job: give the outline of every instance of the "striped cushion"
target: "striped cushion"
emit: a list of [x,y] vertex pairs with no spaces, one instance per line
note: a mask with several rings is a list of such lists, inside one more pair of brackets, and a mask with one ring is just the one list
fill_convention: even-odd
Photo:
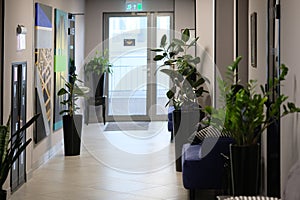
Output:
[[206,127],[201,129],[195,132],[189,137],[189,140],[193,146],[193,144],[198,144],[202,143],[205,138],[208,137],[229,137],[229,135],[225,132],[221,132],[217,129],[212,126],[208,126]]
[[238,196],[234,197],[230,197],[223,200],[281,200],[275,197],[271,197],[257,196]]

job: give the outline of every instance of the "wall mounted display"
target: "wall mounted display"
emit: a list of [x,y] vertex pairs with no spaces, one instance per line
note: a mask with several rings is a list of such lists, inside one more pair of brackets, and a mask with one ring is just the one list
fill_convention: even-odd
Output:
[[36,127],[37,125],[36,131],[34,135],[34,139],[35,143],[37,143],[50,134],[50,130],[52,114],[52,100],[51,89],[53,78],[52,72],[53,68],[52,30],[53,29],[52,16],[52,7],[38,3],[36,3],[35,6],[35,60],[36,90],[36,113],[41,113],[41,117],[37,120]]
[[250,22],[251,40],[251,66],[256,68],[257,66],[257,13],[255,12],[253,12],[250,17]]
[[62,128],[62,116],[58,113],[60,113],[60,111],[65,109],[62,104],[59,103],[61,102],[63,97],[61,96],[58,97],[57,93],[59,89],[63,87],[65,83],[64,78],[68,80],[68,14],[65,12],[58,9],[55,9],[55,35],[54,70],[54,80],[55,78],[54,85],[54,106],[55,104],[54,111],[54,124],[53,129],[56,130]]
[[135,46],[135,39],[124,39],[124,46]]
[[[11,74],[12,72],[11,81],[12,79],[11,86],[11,92],[12,96],[11,101],[11,126],[10,130],[12,143],[14,143],[17,137],[14,133],[23,126],[26,122],[26,115],[27,95],[26,97],[27,91],[27,62],[19,62],[15,63],[12,63],[12,67]],[[26,149],[17,159],[12,166],[11,171],[11,181],[10,179],[11,190],[14,191],[23,184],[26,180]],[[24,144],[26,141],[26,131],[20,132],[21,142]]]

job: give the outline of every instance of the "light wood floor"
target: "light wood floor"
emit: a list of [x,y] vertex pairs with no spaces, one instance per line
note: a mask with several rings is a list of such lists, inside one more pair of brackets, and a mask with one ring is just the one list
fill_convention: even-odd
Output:
[[170,143],[170,134],[167,130],[167,126],[166,122],[151,122],[147,131],[104,131],[104,126],[101,124],[91,124],[83,127],[83,135],[81,155],[73,157],[64,157],[63,150],[33,173],[33,177],[17,191],[11,196],[11,200],[160,200],[184,200],[188,199],[188,191],[182,187],[181,172],[176,172],[174,164],[174,143]]

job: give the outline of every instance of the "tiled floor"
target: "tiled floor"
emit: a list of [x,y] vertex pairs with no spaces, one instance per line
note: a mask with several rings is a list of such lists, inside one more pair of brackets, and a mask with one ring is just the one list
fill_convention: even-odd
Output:
[[32,178],[11,196],[11,200],[118,200],[157,200],[161,199],[178,200],[184,200],[188,198],[187,190],[183,189],[182,182],[181,173],[175,171],[174,160],[174,143],[170,143],[170,134],[166,129],[166,122],[151,122],[148,131],[104,131],[104,126],[101,124],[90,124],[83,127],[83,139],[81,155],[73,157],[65,157],[62,151],[49,161],[34,172]]

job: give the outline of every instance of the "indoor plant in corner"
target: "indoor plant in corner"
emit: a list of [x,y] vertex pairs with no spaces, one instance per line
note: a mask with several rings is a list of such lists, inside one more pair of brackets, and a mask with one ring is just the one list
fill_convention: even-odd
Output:
[[87,81],[87,85],[92,90],[90,91],[93,96],[103,96],[104,92],[104,88],[106,77],[108,73],[112,73],[112,68],[111,70],[112,65],[110,64],[108,55],[108,51],[107,49],[103,52],[103,56],[99,51],[96,51],[94,57],[91,58],[84,66],[85,77]]
[[13,165],[14,162],[18,159],[20,155],[26,148],[30,143],[32,139],[28,139],[24,144],[22,141],[23,135],[23,131],[24,131],[29,127],[36,121],[40,114],[38,114],[33,117],[19,129],[12,135],[10,133],[10,116],[9,118],[6,124],[7,125],[0,125],[0,187],[1,185],[0,194],[0,200],[6,200],[7,192],[7,191],[3,189],[3,186],[8,176],[10,170]]
[[159,48],[150,50],[157,53],[153,59],[155,61],[164,61],[162,66],[159,67],[160,71],[168,75],[173,84],[170,90],[167,91],[166,95],[169,100],[166,105],[173,106],[175,109],[172,116],[173,122],[173,129],[175,141],[176,171],[181,171],[181,153],[182,145],[189,142],[188,137],[198,129],[198,123],[203,116],[202,114],[201,107],[198,102],[199,98],[205,93],[207,93],[204,86],[205,78],[197,71],[197,66],[200,62],[200,57],[195,56],[188,53],[190,48],[195,46],[199,37],[191,38],[189,29],[185,29],[181,34],[181,38],[174,38],[168,46],[166,34],[162,36]]
[[[260,138],[265,129],[277,120],[291,113],[300,112],[300,108],[296,107],[294,103],[290,102],[284,103],[289,98],[283,94],[276,96],[272,102],[270,101],[271,91],[276,87],[280,86],[281,81],[285,80],[285,76],[287,75],[288,69],[285,65],[281,65],[279,77],[270,82],[270,86],[269,90],[265,90],[263,86],[260,86],[261,91],[260,92],[256,90],[256,80],[250,80],[245,87],[240,85],[238,80],[235,84],[235,72],[242,57],[238,57],[227,69],[227,79],[223,80],[218,80],[221,97],[220,98],[223,104],[220,108],[215,109],[211,107],[207,107],[206,110],[210,115],[210,124],[220,130],[224,132],[234,139],[235,143],[230,145],[230,156],[231,174],[233,195],[258,195],[260,156]],[[269,110],[266,114],[266,104],[269,104]]]
[[70,70],[71,72],[69,76],[69,81],[65,79],[65,87],[60,89],[56,95],[61,96],[66,95],[66,98],[60,103],[68,107],[64,110],[59,113],[63,115],[63,122],[64,142],[64,146],[65,156],[71,156],[80,155],[81,140],[82,124],[82,118],[83,118],[81,114],[76,114],[76,112],[79,108],[76,103],[77,97],[84,96],[89,90],[89,88],[84,86],[79,86],[76,82],[83,82],[76,76],[78,76],[75,72],[75,66],[74,69]]
[[105,92],[108,75],[110,73],[112,73],[112,68],[111,70],[112,65],[110,64],[109,59],[108,51],[107,49],[102,53],[96,51],[94,56],[87,61],[84,66],[85,77],[85,81],[86,85],[90,88],[90,91],[88,95],[87,93],[88,98],[86,99],[85,106],[86,104],[85,111],[85,121],[87,125],[89,121],[89,105],[97,106],[102,105],[102,111],[103,121],[105,125],[105,117],[106,97]]

